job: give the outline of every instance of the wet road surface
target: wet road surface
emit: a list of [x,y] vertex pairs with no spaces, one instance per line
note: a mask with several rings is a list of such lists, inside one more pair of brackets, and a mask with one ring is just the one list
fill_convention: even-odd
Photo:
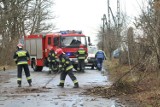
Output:
[[[32,82],[33,87],[29,87],[24,74],[23,72],[22,87],[17,87],[17,85],[16,80],[17,82],[16,74],[16,70],[12,70],[4,72],[0,71],[0,75],[10,75],[10,79],[0,82],[0,107],[124,107],[126,106],[120,104],[118,100],[119,99],[108,99],[95,96],[84,95],[83,93],[85,89],[90,88],[96,86],[103,86],[101,85],[109,86],[111,83],[108,81],[107,76],[102,75],[99,71],[95,70],[86,69],[86,73],[78,73],[74,72],[75,76],[76,76],[78,81],[79,81],[80,88],[76,89],[72,88],[73,84],[70,78],[67,75],[64,88],[60,88],[56,86],[59,82],[60,75],[58,74],[48,74],[47,69],[49,68],[44,68],[43,72],[33,72],[31,69],[31,75],[33,83]],[[42,88],[46,83],[51,80],[53,80],[47,84],[46,88]]]

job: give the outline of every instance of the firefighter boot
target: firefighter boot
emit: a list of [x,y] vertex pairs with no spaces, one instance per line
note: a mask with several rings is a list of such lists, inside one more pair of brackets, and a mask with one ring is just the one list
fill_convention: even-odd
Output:
[[32,85],[30,82],[29,84],[30,88]]
[[31,82],[33,81],[30,79],[29,78],[28,83],[30,87],[32,86]]
[[77,83],[75,83],[73,88],[79,88],[79,84]]
[[21,81],[18,80],[17,83],[18,83],[18,87],[21,87]]
[[80,72],[80,68],[78,66],[77,71]]
[[60,83],[56,86],[63,88],[64,87],[64,83]]
[[84,68],[82,68],[81,71],[83,74],[85,72]]
[[18,87],[21,87],[21,84],[18,84]]
[[51,74],[51,70],[50,71],[49,69],[48,74]]

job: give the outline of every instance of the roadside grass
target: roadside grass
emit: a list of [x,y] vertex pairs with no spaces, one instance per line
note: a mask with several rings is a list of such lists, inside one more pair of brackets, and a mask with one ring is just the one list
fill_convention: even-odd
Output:
[[[118,98],[124,103],[130,107],[160,107],[160,79],[159,74],[158,72],[148,71],[147,72],[143,71],[136,71],[131,72],[127,73],[129,71],[131,67],[127,65],[119,65],[118,60],[119,59],[113,59],[110,61],[105,61],[105,66],[107,66],[108,71],[107,76],[109,76],[109,80],[113,83],[110,87],[106,86],[100,86],[88,89],[87,88],[86,94],[93,95],[97,95],[106,98],[114,98],[114,97]],[[119,80],[126,72],[127,74],[123,78]]]
[[[143,107],[160,107],[160,75],[158,72],[148,71],[146,72],[142,71],[138,71],[136,72],[131,72],[118,82],[115,86],[111,86],[110,89],[111,90],[116,90],[112,92],[114,92],[114,96],[117,96],[122,97],[123,95],[123,98],[126,97],[126,100],[130,102],[135,102],[141,104],[138,106]],[[130,70],[130,66],[126,65],[119,65],[118,63],[118,59],[112,59],[112,61],[110,61],[106,62],[109,70],[109,78],[113,83],[117,81],[117,79],[118,79],[128,71]]]

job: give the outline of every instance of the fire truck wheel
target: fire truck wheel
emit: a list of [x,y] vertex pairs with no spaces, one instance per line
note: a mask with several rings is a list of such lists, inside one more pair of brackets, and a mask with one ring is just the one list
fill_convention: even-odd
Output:
[[43,67],[44,66],[37,66],[35,62],[35,60],[33,60],[31,65],[32,65],[33,70],[36,71],[42,71]]

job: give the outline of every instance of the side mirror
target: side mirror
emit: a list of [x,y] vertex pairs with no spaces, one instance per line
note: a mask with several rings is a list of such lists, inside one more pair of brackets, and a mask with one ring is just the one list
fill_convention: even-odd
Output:
[[91,44],[90,37],[88,37],[88,44],[90,47]]

